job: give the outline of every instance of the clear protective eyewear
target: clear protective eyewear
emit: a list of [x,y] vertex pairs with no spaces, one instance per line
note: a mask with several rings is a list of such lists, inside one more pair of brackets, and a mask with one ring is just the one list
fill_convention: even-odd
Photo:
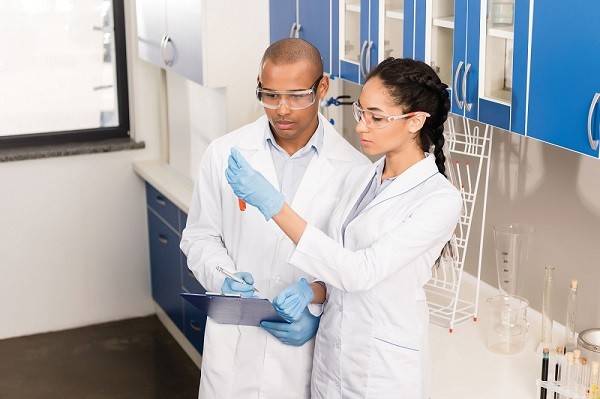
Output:
[[362,121],[365,123],[368,128],[373,128],[378,129],[386,127],[391,122],[397,120],[409,118],[418,115],[424,115],[426,118],[431,116],[428,112],[418,111],[400,115],[388,115],[381,113],[363,109],[358,105],[358,101],[352,104],[353,108],[353,116],[358,123]]
[[262,88],[260,82],[256,90],[256,95],[258,100],[265,108],[272,109],[277,109],[281,106],[283,102],[292,110],[301,110],[309,107],[315,103],[317,95],[317,88],[323,76],[321,75],[313,84],[309,89],[289,90],[283,90],[279,91],[275,90],[270,90]]

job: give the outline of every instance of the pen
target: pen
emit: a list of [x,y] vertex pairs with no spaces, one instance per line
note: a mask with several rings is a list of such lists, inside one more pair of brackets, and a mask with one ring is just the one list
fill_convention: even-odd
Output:
[[[217,265],[216,270],[222,273],[231,279],[239,283],[244,284],[249,284],[243,280],[236,276],[230,271],[222,267]],[[256,287],[252,287],[255,292],[260,292]]]

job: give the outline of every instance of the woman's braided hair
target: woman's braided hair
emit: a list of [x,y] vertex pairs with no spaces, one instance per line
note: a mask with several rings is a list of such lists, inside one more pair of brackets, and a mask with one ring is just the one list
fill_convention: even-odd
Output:
[[404,113],[423,111],[428,113],[432,116],[427,118],[419,134],[421,147],[424,152],[433,152],[436,164],[440,173],[445,176],[445,156],[443,151],[444,143],[444,125],[450,109],[450,99],[446,84],[442,83],[438,76],[430,66],[423,62],[410,59],[403,59],[390,57],[383,61],[368,75],[367,80],[376,77],[380,78],[396,103],[402,107]]

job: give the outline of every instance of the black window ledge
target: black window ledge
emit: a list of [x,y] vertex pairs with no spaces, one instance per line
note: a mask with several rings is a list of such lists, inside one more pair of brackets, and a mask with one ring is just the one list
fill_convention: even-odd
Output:
[[142,141],[137,142],[128,137],[124,138],[114,138],[103,140],[99,140],[84,142],[75,142],[59,144],[22,146],[0,149],[0,162],[5,162],[29,160],[47,158],[99,153],[141,149],[145,148],[145,143]]

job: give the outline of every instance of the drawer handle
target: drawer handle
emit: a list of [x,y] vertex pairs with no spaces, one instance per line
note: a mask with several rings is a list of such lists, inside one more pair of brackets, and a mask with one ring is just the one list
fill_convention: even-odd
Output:
[[195,320],[191,320],[190,323],[191,328],[196,331],[201,332],[202,330],[201,326],[199,322]]
[[161,245],[166,246],[168,244],[168,240],[167,237],[161,234],[159,234],[158,241],[159,241]]
[[594,151],[598,149],[599,145],[599,139],[594,139],[592,131],[593,127],[592,128],[593,117],[594,111],[600,99],[600,93],[595,93],[588,114],[588,138],[590,146]]
[[167,205],[166,201],[164,197],[160,195],[157,195],[156,197],[156,201],[159,205],[163,206],[163,207]]

